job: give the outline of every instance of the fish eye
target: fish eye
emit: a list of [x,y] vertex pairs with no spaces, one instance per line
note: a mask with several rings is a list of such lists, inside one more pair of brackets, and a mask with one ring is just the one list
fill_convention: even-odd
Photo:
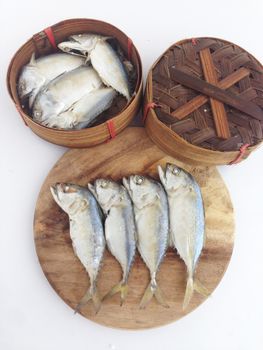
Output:
[[177,168],[173,168],[172,173],[175,175],[179,175],[181,171],[181,170]]
[[174,175],[179,175],[181,171],[181,169],[176,166],[172,164],[167,164],[167,169],[171,171],[170,172]]
[[136,175],[134,178],[135,185],[136,184],[141,185],[143,183],[144,179],[144,177],[139,175]]
[[37,110],[37,112],[36,110],[34,114],[35,116],[36,117],[41,117],[42,115],[42,113],[41,112]]

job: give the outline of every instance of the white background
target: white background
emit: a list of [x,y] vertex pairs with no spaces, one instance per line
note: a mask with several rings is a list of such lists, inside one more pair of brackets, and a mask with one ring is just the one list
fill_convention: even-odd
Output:
[[145,331],[123,331],[102,327],[77,315],[57,296],[45,278],[39,265],[34,247],[32,225],[35,204],[40,187],[50,169],[66,149],[44,142],[25,127],[8,96],[5,83],[7,66],[14,52],[33,34],[63,19],[81,17],[102,19],[117,26],[132,38],[141,55],[145,75],[153,62],[166,48],[176,41],[187,37],[212,36],[224,38],[241,45],[263,62],[262,28],[263,0],[215,1],[137,1],[67,1],[0,0],[0,23],[1,27],[0,46],[1,85],[0,118],[1,166],[0,209],[0,350],[52,350],[59,349],[100,350],[163,349],[232,350],[263,349],[262,319],[263,315],[263,272],[262,253],[263,247],[262,214],[262,200],[263,196],[262,177],[263,149],[260,149],[241,165],[219,168],[230,191],[236,214],[236,236],[234,254],[224,278],[212,297],[195,311],[176,323],[159,328]]

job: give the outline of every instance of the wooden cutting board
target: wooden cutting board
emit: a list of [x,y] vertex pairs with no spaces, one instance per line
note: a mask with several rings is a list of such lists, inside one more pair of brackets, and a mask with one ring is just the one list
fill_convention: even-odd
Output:
[[[99,177],[110,177],[116,180],[131,174],[147,174],[157,177],[156,167],[171,162],[176,164],[192,173],[200,185],[203,193],[206,217],[206,242],[196,272],[197,277],[209,291],[213,292],[223,276],[229,262],[233,248],[234,234],[234,228],[233,207],[226,187],[216,168],[196,167],[188,166],[168,156],[151,142],[143,128],[129,127],[112,141],[89,149],[74,149],[66,152],[56,164],[48,175],[40,191],[35,211],[34,227],[36,250],[43,270],[48,280],[54,289],[65,302],[74,309],[89,286],[89,278],[83,267],[73,252],[70,239],[68,217],[58,206],[54,201],[50,193],[49,186],[57,182],[71,182],[81,185],[85,185]],[[183,311],[182,306],[186,282],[186,270],[183,262],[173,250],[169,250],[162,264],[157,277],[158,282],[171,308],[167,309],[160,306],[154,298],[145,310],[141,310],[138,306],[145,289],[149,282],[149,273],[141,258],[137,254],[131,273],[129,281],[129,293],[124,306],[120,306],[120,299],[118,294],[103,303],[100,311],[96,316],[91,302],[81,310],[81,314],[92,321],[111,327],[130,329],[140,329],[161,326],[179,319],[194,309],[206,299],[195,292],[187,310]],[[106,251],[98,281],[98,290],[103,297],[121,278],[121,270],[117,261]]]

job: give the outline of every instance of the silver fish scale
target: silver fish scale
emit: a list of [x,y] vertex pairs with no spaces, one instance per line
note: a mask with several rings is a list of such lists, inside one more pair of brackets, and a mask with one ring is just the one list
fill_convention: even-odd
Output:
[[[196,194],[196,209],[197,207],[196,214],[196,228],[197,232],[204,232],[205,228],[204,212],[203,201],[201,191],[199,186],[193,178],[192,179],[192,183],[194,190]],[[195,248],[196,246],[194,257],[193,265],[196,266],[197,262],[202,250],[204,242],[204,233],[203,235],[199,234],[197,234],[195,238],[196,238],[196,243]]]
[[[89,204],[88,208],[85,210],[83,219],[77,218],[71,217],[70,224],[70,232],[72,240],[73,240],[74,250],[89,274],[91,282],[91,286],[95,282],[100,268],[104,252],[105,247],[105,243],[103,227],[99,213],[99,210],[95,198],[88,192],[83,195],[87,198]],[[86,232],[87,236],[85,236],[88,240],[84,239],[80,239],[79,233],[83,228]],[[82,254],[83,250],[79,250],[83,247],[85,249],[84,254]]]
[[[39,92],[35,100],[33,108],[33,119],[45,125],[52,121],[54,118],[57,119],[58,115],[64,112],[85,95],[101,87],[102,86],[102,82],[95,70],[90,67],[86,67],[82,66],[60,76],[54,79]],[[63,128],[63,125],[59,126]]]
[[156,265],[156,269],[157,271],[163,259],[168,245],[168,232],[169,228],[168,213],[168,205],[166,196],[162,187],[159,183],[156,182],[156,184],[159,188],[159,193],[160,197],[161,207],[160,217],[158,231],[156,232],[159,232],[158,239],[157,252],[158,250]]
[[67,72],[76,68],[84,64],[85,62],[84,58],[80,57],[75,57],[67,54],[61,53],[55,53],[47,56],[43,56],[35,60],[35,59],[33,54],[29,63],[23,67],[22,71],[19,77],[18,84],[18,91],[20,98],[24,98],[25,96],[29,96],[29,107],[31,108],[33,104],[35,98],[41,87],[45,85],[55,78],[63,73]]
[[191,186],[194,191],[196,195],[195,205],[194,206],[195,212],[193,213],[195,217],[195,232],[196,230],[195,239],[194,253],[193,260],[193,264],[192,268],[194,272],[197,262],[202,250],[204,242],[204,231],[205,227],[204,216],[204,212],[203,201],[201,192],[200,187],[197,183],[196,181],[190,173],[188,173],[187,180],[186,179],[187,186]]
[[[193,274],[199,257],[203,248],[205,227],[203,201],[200,188],[193,176],[182,169],[175,168],[176,173],[171,173],[171,170],[166,168],[166,175],[161,175],[161,179],[168,195],[170,218],[170,229],[172,245],[177,249],[178,253],[185,263],[186,264],[190,274]],[[171,184],[177,188],[176,190],[172,190]]]
[[132,204],[129,196],[125,188],[119,184],[111,180],[97,179],[95,183],[95,186],[89,185],[89,188],[96,197],[106,216],[105,225],[105,234],[108,247],[110,251],[120,264],[123,271],[123,282],[127,283],[129,273],[134,259],[136,248],[136,236],[135,238],[136,230]]
[[[150,271],[152,276],[156,277],[155,276],[164,257],[167,248],[168,242],[168,232],[169,228],[168,211],[168,205],[166,196],[164,191],[161,185],[155,181],[156,191],[160,197],[158,201],[157,199],[154,204],[155,212],[155,226],[151,233],[151,240],[154,244],[154,250],[144,249],[140,243],[142,241],[145,230],[151,228],[149,222],[142,228],[140,224],[137,226],[138,230],[138,248],[142,257]],[[140,219],[140,215],[142,218],[148,210],[152,210],[152,208],[148,207],[141,209],[135,208],[135,214],[137,218],[137,224]]]
[[127,267],[125,272],[126,276],[127,276],[130,270],[134,260],[136,248],[136,241],[135,234],[136,230],[135,228],[134,221],[131,222],[131,218],[135,217],[134,216],[131,200],[129,199],[128,205],[124,207],[122,211],[123,221],[127,223],[126,228],[126,247]]
[[105,243],[104,234],[100,216],[98,214],[98,210],[97,203],[93,195],[89,194],[88,195],[90,204],[89,213],[91,224],[94,229],[94,234],[93,232],[92,239],[93,237],[92,245],[94,249],[94,253],[91,259],[93,265],[97,267],[98,271],[99,270],[104,251]]

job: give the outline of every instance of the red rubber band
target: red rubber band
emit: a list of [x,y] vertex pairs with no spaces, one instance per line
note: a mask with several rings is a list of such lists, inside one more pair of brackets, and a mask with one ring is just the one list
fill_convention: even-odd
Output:
[[194,38],[191,39],[193,45],[197,45],[197,40]]
[[109,140],[114,139],[116,137],[116,133],[114,123],[112,119],[111,119],[107,121],[106,122],[110,136]]
[[27,124],[25,119],[23,115],[23,111],[21,107],[19,106],[21,105],[15,104],[15,106],[24,123],[27,127],[29,125]]
[[240,162],[244,155],[247,149],[250,145],[251,144],[245,144],[241,146],[239,151],[239,155],[232,161],[228,164],[231,165],[236,164]]
[[149,110],[156,107],[160,107],[160,105],[156,103],[152,102],[148,102],[150,103],[146,104],[143,112],[143,120],[142,118],[143,123],[145,123]]
[[44,29],[44,31],[50,43],[55,50],[57,47],[55,39],[52,28],[51,27],[47,27],[49,28]]
[[131,57],[133,44],[132,40],[129,38],[128,37],[127,49],[128,59],[131,60]]

